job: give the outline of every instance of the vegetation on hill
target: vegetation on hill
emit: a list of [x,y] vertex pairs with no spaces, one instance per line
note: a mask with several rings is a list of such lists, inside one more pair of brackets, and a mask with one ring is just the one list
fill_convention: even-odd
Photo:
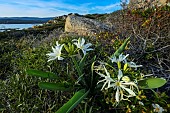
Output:
[[[35,26],[35,28],[21,31],[18,30],[9,32],[4,32],[0,34],[0,101],[0,112],[6,113],[14,112],[18,113],[22,112],[27,113],[31,112],[38,113],[44,112],[53,113],[57,110],[72,97],[76,91],[74,92],[53,91],[41,89],[37,86],[38,82],[58,82],[75,80],[77,74],[72,66],[71,60],[47,62],[47,58],[46,54],[51,51],[51,46],[54,46],[57,40],[61,43],[67,43],[80,37],[85,38],[87,42],[89,42],[93,44],[94,51],[89,54],[87,65],[95,55],[97,60],[102,60],[107,61],[108,57],[117,50],[127,37],[130,37],[130,42],[126,48],[125,54],[130,54],[127,60],[131,60],[142,66],[137,72],[130,73],[134,76],[141,74],[141,76],[146,75],[146,77],[162,77],[167,80],[167,84],[164,86],[155,90],[142,90],[139,95],[134,99],[144,103],[144,105],[137,103],[133,105],[134,100],[126,101],[126,107],[124,103],[122,103],[117,107],[112,106],[113,101],[109,100],[110,96],[102,92],[103,91],[90,94],[91,98],[82,102],[73,111],[74,113],[95,112],[125,112],[129,113],[131,112],[152,113],[154,110],[152,104],[157,103],[165,109],[165,112],[170,110],[170,103],[169,99],[170,93],[169,88],[170,80],[169,82],[170,68],[170,53],[169,55],[170,47],[170,6],[162,6],[146,9],[122,10],[114,12],[110,14],[96,14],[82,15],[86,17],[99,20],[115,26],[115,29],[113,33],[101,33],[94,36],[85,36],[67,35],[61,36],[63,33],[65,20],[64,16],[56,18],[40,26]],[[34,69],[52,72],[62,78],[58,80],[39,78],[30,76],[26,74],[26,69]],[[87,69],[85,73],[90,73]],[[113,73],[111,69],[108,73]],[[88,69],[92,67],[87,67]]]

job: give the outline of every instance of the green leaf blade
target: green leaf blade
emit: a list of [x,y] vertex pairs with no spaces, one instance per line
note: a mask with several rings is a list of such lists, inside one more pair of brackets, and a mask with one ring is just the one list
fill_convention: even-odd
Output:
[[79,76],[83,75],[82,74],[82,72],[81,68],[80,68],[78,63],[74,57],[71,57],[77,71]]
[[40,82],[38,85],[40,88],[45,89],[56,91],[68,91],[74,89],[71,87],[72,86],[67,84],[61,83],[56,83],[44,82]]
[[65,50],[69,53],[70,51],[67,45],[65,43],[64,46]]
[[83,90],[80,90],[74,94],[74,96],[66,103],[55,113],[70,113],[83,99],[88,95],[89,91],[90,90],[86,91],[84,90],[86,89],[81,89]]
[[80,69],[83,69],[85,65],[85,62],[87,58],[87,54],[84,56],[83,57],[80,61],[79,64]]
[[50,72],[44,72],[39,70],[29,69],[30,70],[26,70],[26,72],[29,76],[30,75],[38,77],[47,78],[54,79],[58,78],[57,75],[54,74]]
[[117,51],[111,56],[116,56],[117,57],[124,51],[126,46],[130,39],[131,38],[126,38],[128,39],[125,39],[124,43],[117,49],[119,50],[115,50]]
[[142,89],[152,89],[162,87],[166,82],[166,80],[162,78],[148,78],[138,81],[139,88]]

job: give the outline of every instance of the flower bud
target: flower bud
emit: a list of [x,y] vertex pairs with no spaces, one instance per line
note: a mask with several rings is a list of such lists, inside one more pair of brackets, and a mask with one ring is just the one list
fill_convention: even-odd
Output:
[[130,82],[130,78],[128,76],[124,76],[123,78],[122,76],[122,80],[125,82]]
[[123,71],[124,69],[124,72],[127,68],[128,67],[128,63],[127,63],[125,64],[124,65]]
[[119,61],[117,62],[118,68],[119,69],[121,69],[121,62]]

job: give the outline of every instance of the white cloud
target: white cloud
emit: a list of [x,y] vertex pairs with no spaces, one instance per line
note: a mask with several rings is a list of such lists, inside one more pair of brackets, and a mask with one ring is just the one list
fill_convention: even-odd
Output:
[[105,6],[95,6],[94,9],[96,10],[100,10],[98,9],[106,11],[111,10],[112,10],[116,7],[120,6],[120,3],[114,3],[116,4],[112,4]]
[[1,12],[0,16],[3,17],[30,17],[28,16],[33,17],[52,17],[61,15],[68,14],[69,12],[61,10],[55,9],[56,10],[49,8],[38,8],[34,7],[34,8],[25,7],[24,9],[24,7],[20,8],[22,7],[18,7],[11,5],[1,5],[0,3],[0,7],[3,9],[6,9],[2,11],[4,12]]
[[114,8],[118,7],[119,3],[107,5],[108,6],[94,6],[94,4],[92,3],[86,3],[78,5],[63,3],[62,0],[51,0],[47,1],[39,0],[25,0],[27,1],[19,0],[0,0],[0,6],[3,11],[1,11],[0,16],[1,17],[24,17],[32,16],[37,17],[51,17],[58,16],[70,13],[77,13],[81,14],[94,13],[105,13],[113,11]]

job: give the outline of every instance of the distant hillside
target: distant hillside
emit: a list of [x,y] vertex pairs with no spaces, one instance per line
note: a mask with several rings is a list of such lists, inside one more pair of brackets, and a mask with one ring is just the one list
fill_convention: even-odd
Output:
[[31,17],[0,17],[0,24],[35,24],[39,23],[37,24],[44,23],[45,23],[54,18],[52,17],[45,18]]

